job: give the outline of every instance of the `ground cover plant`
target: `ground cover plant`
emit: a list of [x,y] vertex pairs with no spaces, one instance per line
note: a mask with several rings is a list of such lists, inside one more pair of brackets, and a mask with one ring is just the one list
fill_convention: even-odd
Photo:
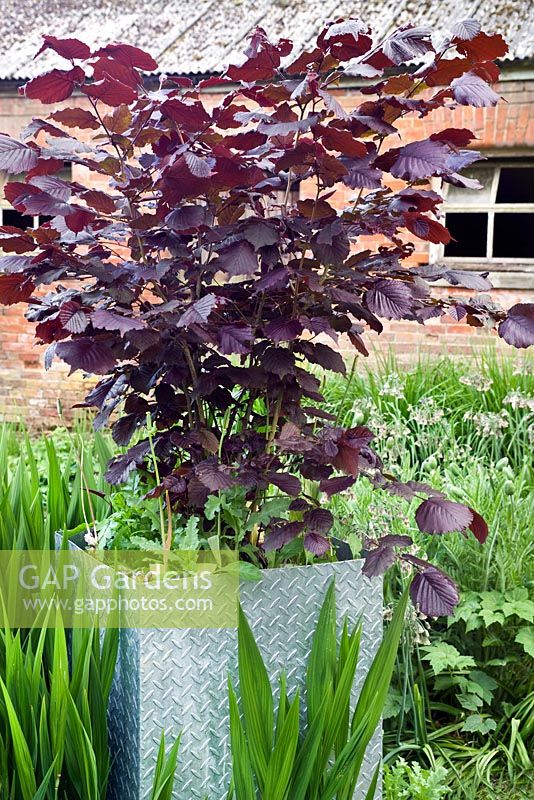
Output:
[[[475,326],[494,327],[506,342],[523,349],[534,340],[534,306],[518,303],[507,314],[479,295],[464,300],[432,295],[430,284],[440,278],[478,292],[490,288],[486,277],[440,267],[412,268],[405,262],[414,249],[404,236],[445,243],[450,235],[438,220],[441,195],[427,189],[429,178],[476,189],[477,184],[460,173],[480,156],[468,147],[474,137],[470,131],[447,127],[426,139],[405,144],[391,138],[406,115],[425,116],[456,105],[493,106],[499,99],[489,85],[499,76],[494,60],[506,54],[501,36],[485,34],[475,20],[460,21],[437,47],[429,30],[406,26],[377,42],[366,25],[354,19],[329,23],[309,52],[296,53],[288,40],[271,43],[260,28],[253,33],[242,64],[229,67],[222,77],[193,84],[189,78],[161,77],[158,84],[145,85],[141,73],[158,69],[150,55],[126,44],[110,44],[93,53],[81,41],[45,35],[42,49],[54,49],[69,65],[32,79],[21,90],[28,98],[51,104],[68,99],[76,90],[85,95],[91,109],[74,106],[33,121],[19,140],[0,136],[0,168],[26,177],[6,184],[6,197],[18,211],[50,217],[36,231],[2,228],[0,303],[26,302],[39,341],[48,344],[47,361],[59,357],[74,369],[103,376],[85,401],[97,411],[97,428],[111,421],[114,441],[129,448],[110,463],[106,479],[118,485],[138,471],[138,498],[155,496],[161,548],[180,546],[196,537],[204,546],[235,547],[255,567],[333,556],[329,532],[335,520],[323,502],[363,476],[380,489],[418,501],[415,518],[419,530],[436,534],[469,529],[481,541],[487,536],[486,524],[474,508],[451,500],[422,482],[403,483],[383,470],[368,426],[342,427],[323,406],[314,365],[342,374],[346,368],[334,344],[346,333],[357,352],[366,355],[365,329],[381,331],[384,318],[423,321],[446,314]],[[439,569],[407,552],[411,539],[384,537],[367,557],[366,574],[375,576],[400,559],[416,571],[411,588],[413,602],[432,616],[451,612],[457,603],[457,588]],[[332,91],[344,75],[372,78],[359,105],[347,112]],[[66,159],[108,180],[105,189],[56,177]],[[329,201],[338,185],[355,190],[351,204],[340,214]],[[200,92],[221,81],[228,89],[218,104],[207,109]],[[299,182],[312,187],[309,197],[292,202],[292,188]],[[403,188],[390,188],[393,177]]]

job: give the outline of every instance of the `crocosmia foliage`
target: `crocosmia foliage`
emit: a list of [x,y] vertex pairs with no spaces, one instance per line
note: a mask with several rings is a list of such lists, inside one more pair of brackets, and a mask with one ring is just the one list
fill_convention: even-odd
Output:
[[[33,121],[18,140],[0,135],[0,168],[18,176],[5,187],[6,197],[18,211],[44,220],[36,230],[1,228],[0,303],[25,302],[39,342],[48,344],[47,362],[58,357],[75,370],[102,376],[85,401],[97,410],[96,427],[112,422],[113,438],[126,450],[109,465],[108,481],[120,484],[136,469],[152,479],[152,496],[163,497],[169,510],[199,517],[207,536],[213,524],[205,510],[211,497],[234,491],[259,521],[241,544],[260,563],[297,542],[317,558],[329,554],[332,517],[324,502],[363,475],[379,489],[420,501],[415,517],[420,530],[434,534],[469,530],[483,542],[487,526],[474,510],[449,500],[425,484],[399,482],[384,471],[367,427],[343,429],[323,404],[315,367],[343,374],[345,367],[337,348],[340,336],[347,336],[358,353],[366,357],[366,331],[381,332],[384,320],[411,320],[415,324],[447,314],[470,325],[493,327],[511,345],[524,348],[534,341],[534,305],[517,304],[507,314],[480,295],[464,300],[432,296],[431,284],[440,278],[478,293],[490,287],[486,277],[438,266],[408,267],[412,239],[447,243],[451,237],[439,218],[441,196],[429,187],[430,178],[476,190],[476,181],[461,176],[462,170],[478,159],[470,130],[447,127],[423,140],[406,143],[397,135],[400,120],[462,105],[494,106],[499,98],[491,87],[507,47],[501,36],[484,34],[475,20],[461,21],[437,47],[428,29],[406,26],[379,42],[364,23],[353,19],[329,23],[308,52],[295,52],[289,40],[270,42],[262,28],[253,33],[242,63],[195,85],[189,78],[157,76],[157,64],[145,51],[117,42],[92,52],[82,41],[45,36],[42,49],[53,49],[66,65],[30,80],[21,90],[26,97],[53,105],[76,94],[71,104]],[[428,615],[448,613],[458,600],[455,586],[441,571],[409,554],[410,537],[385,535],[367,557],[366,575],[378,575],[400,558],[415,565],[412,598]],[[334,91],[346,75],[362,79],[363,87],[352,108],[342,107]],[[286,514],[270,516],[260,514],[273,492],[288,497]],[[67,182],[57,175],[66,161],[86,168],[87,180]],[[331,199],[339,186],[354,191],[345,210],[337,211]],[[214,104],[205,100],[214,85],[225,88]],[[156,433],[146,436],[147,420]]]

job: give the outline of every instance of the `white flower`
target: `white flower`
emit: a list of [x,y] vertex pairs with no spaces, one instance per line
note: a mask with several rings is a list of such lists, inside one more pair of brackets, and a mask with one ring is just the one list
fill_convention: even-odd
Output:
[[514,410],[519,408],[522,409],[527,409],[530,411],[534,411],[534,397],[522,393],[522,392],[518,390],[516,391],[512,391],[507,394],[503,400],[503,404],[511,405]]
[[460,376],[459,382],[465,385],[473,388],[480,392],[486,392],[491,388],[492,384],[492,380],[481,374],[473,374],[471,375]]
[[395,374],[391,374],[383,381],[380,393],[382,395],[387,395],[393,397],[400,398],[404,397],[404,384],[399,375]]
[[484,435],[497,434],[503,429],[509,427],[509,422],[506,410],[499,413],[489,412],[480,412],[472,414],[472,419],[474,424]]
[[89,531],[85,534],[84,539],[86,543],[89,547],[96,547],[98,544],[98,538],[93,531]]

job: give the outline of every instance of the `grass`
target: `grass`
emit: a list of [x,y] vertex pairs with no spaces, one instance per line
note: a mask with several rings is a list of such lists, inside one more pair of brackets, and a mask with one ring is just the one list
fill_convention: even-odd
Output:
[[53,535],[58,530],[91,529],[95,521],[105,516],[110,508],[106,496],[109,489],[103,478],[105,466],[112,453],[108,439],[98,433],[87,436],[83,430],[70,432],[64,429],[34,440],[19,426],[5,424],[0,427],[0,549],[20,548],[37,550],[53,546]]
[[340,423],[347,426],[367,423],[376,432],[380,449],[389,460],[401,466],[419,467],[427,458],[436,459],[438,463],[446,463],[472,456],[487,464],[494,464],[506,456],[514,470],[522,465],[525,453],[532,444],[532,413],[534,409],[534,358],[525,356],[516,361],[497,357],[488,351],[473,361],[442,359],[438,361],[421,361],[407,370],[390,356],[372,368],[352,372],[348,388],[346,379],[325,379],[324,393],[328,403],[335,409]]

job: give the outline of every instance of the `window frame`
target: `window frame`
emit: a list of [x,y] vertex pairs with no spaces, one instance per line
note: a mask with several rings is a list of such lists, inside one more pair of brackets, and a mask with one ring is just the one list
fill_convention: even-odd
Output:
[[[23,174],[10,174],[0,169],[0,226],[4,226],[3,213],[5,211],[16,211],[10,203],[5,199],[3,188],[5,184],[9,182],[23,179]],[[68,161],[64,161],[64,167],[56,173],[56,177],[60,177],[67,182],[72,182],[72,162]],[[34,215],[28,214],[24,216],[32,217],[32,230],[39,228],[39,217],[44,215]]]
[[[482,265],[494,268],[499,266],[502,271],[517,271],[522,266],[531,269],[534,265],[534,258],[520,257],[495,257],[487,253],[493,253],[495,216],[499,213],[530,213],[534,214],[534,203],[496,203],[500,175],[502,168],[520,168],[528,167],[534,170],[534,159],[524,156],[511,159],[488,157],[488,161],[481,161],[473,166],[483,168],[488,166],[493,169],[493,173],[488,203],[459,203],[449,204],[447,200],[450,184],[444,184],[444,202],[441,208],[443,213],[443,221],[446,226],[447,213],[482,213],[487,214],[486,250],[485,256],[445,256],[445,244],[430,245],[430,260],[443,262],[447,264],[457,264],[465,267],[471,265],[478,268]],[[474,196],[478,190],[472,190]]]
[[[0,201],[0,226],[9,223],[4,223],[3,216],[3,211],[11,211],[15,210],[12,206],[8,205],[4,205]],[[34,230],[39,227],[39,215],[24,215],[32,217],[32,225],[31,229]]]

